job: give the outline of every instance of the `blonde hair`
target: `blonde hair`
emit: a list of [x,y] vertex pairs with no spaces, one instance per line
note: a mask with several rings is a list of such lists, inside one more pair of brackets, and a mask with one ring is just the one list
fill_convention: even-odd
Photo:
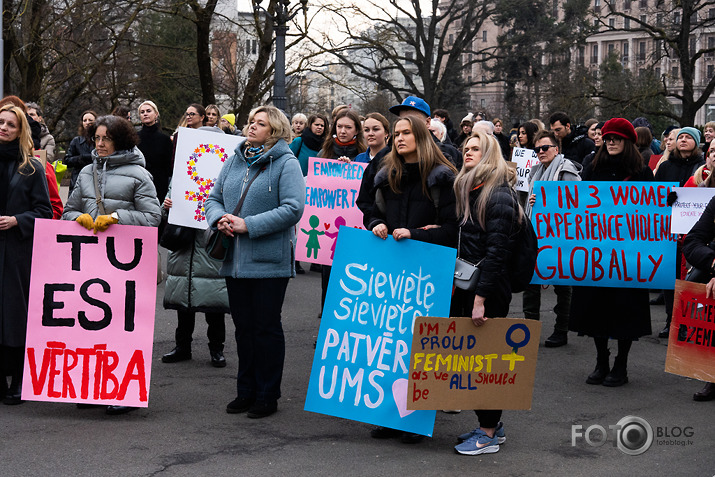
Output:
[[268,105],[264,105],[253,109],[249,114],[247,123],[243,130],[243,135],[247,136],[250,125],[256,114],[263,112],[268,116],[268,121],[271,127],[271,134],[264,144],[267,151],[277,143],[279,139],[283,139],[287,144],[291,139],[291,126],[285,114],[276,107]]
[[[407,116],[397,120],[393,125],[392,136],[394,139],[394,131],[397,124],[401,121],[407,121],[410,123],[412,132],[415,138],[415,142],[423,193],[425,196],[429,196],[427,183],[427,179],[431,171],[440,164],[447,167],[456,174],[458,169],[444,156],[432,138],[432,136],[423,119],[419,119],[412,116]],[[404,158],[398,153],[394,140],[393,142],[392,149],[388,155],[384,159],[382,169],[386,170],[389,184],[392,191],[399,194],[401,192],[399,188],[404,170]]]
[[[668,160],[670,156],[671,152],[666,148],[663,153],[661,158],[657,163],[653,171],[654,176],[656,174],[661,164]],[[676,128],[676,129],[671,130],[668,135],[674,134],[677,139],[677,136],[680,130],[680,128]],[[673,150],[674,152],[676,148],[674,146]]]
[[[467,145],[473,138],[478,138],[481,151],[481,160],[468,170],[464,165],[455,180],[454,187],[458,217],[462,217],[461,225],[471,220],[470,194],[473,189],[481,185],[482,190],[476,203],[477,220],[481,227],[485,228],[486,210],[495,189],[506,182],[512,187],[516,182],[516,172],[508,166],[502,155],[500,146],[496,138],[481,131],[476,131],[465,143],[463,154]],[[523,212],[520,206],[519,211],[519,223],[522,219]]]
[[18,138],[21,157],[19,157],[20,163],[17,170],[24,175],[33,175],[36,169],[31,161],[34,147],[30,131],[30,127],[23,109],[11,103],[8,103],[0,107],[0,113],[7,111],[13,113],[16,117],[18,121],[18,125],[19,129]]
[[[161,117],[157,106],[153,101],[149,100],[144,100],[137,108],[137,109],[138,114],[143,105],[148,105],[156,112],[157,118]],[[183,118],[184,120],[185,118],[185,114]]]

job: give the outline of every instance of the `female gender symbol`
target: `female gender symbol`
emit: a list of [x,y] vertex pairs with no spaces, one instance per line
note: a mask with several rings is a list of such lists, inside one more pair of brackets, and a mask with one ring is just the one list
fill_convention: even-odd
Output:
[[185,200],[195,202],[197,202],[197,207],[195,211],[194,219],[199,222],[205,221],[205,215],[204,204],[215,183],[215,179],[207,179],[199,176],[197,170],[197,164],[199,159],[205,154],[215,154],[223,164],[228,157],[224,148],[218,145],[208,144],[200,144],[194,151],[187,162],[188,167],[187,174],[199,187],[199,191],[185,191]]

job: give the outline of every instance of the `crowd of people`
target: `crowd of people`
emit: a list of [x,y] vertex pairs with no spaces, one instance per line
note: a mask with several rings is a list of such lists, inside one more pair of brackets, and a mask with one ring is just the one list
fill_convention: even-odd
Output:
[[[565,112],[553,112],[546,124],[535,118],[507,130],[503,120],[480,112],[467,114],[456,129],[447,109],[432,110],[423,99],[411,95],[388,111],[396,118],[390,123],[387,110],[361,113],[348,106],[339,106],[330,113],[299,113],[290,118],[272,105],[253,109],[244,128],[237,128],[235,114],[222,114],[217,105],[189,104],[178,126],[244,137],[223,166],[205,206],[207,224],[227,240],[228,254],[223,263],[209,257],[206,235],[193,232],[186,244],[169,251],[163,307],[178,311],[174,348],[161,358],[167,364],[193,359],[191,344],[197,311],[206,315],[210,365],[225,368],[226,312],[234,321],[238,358],[237,390],[225,411],[254,418],[268,417],[278,410],[285,354],[282,309],[289,279],[305,271],[295,259],[295,229],[305,206],[305,180],[310,156],[367,164],[357,200],[366,228],[379,238],[410,239],[457,248],[460,258],[479,265],[481,272],[474,290],[454,289],[451,316],[469,316],[476,326],[508,314],[512,291],[508,277],[519,231],[529,223],[537,197],[535,181],[674,181],[683,186],[713,187],[715,123],[705,124],[703,146],[699,129],[668,127],[658,140],[646,118],[591,120],[577,126]],[[41,218],[69,219],[98,234],[116,224],[157,227],[162,237],[171,207],[171,177],[179,128],[169,137],[161,126],[159,107],[149,99],[140,103],[134,114],[141,126],[131,124],[132,110],[119,107],[106,116],[89,109],[81,114],[76,137],[70,143],[62,162],[70,169],[69,198],[64,206],[59,198],[57,179],[52,165],[58,151],[37,104],[10,97],[0,100],[0,255],[2,302],[0,309],[0,396],[5,404],[21,404],[21,384],[34,219]],[[557,297],[554,332],[544,341],[547,347],[567,346],[569,330],[594,339],[597,366],[585,379],[590,384],[614,387],[628,383],[627,363],[632,342],[652,333],[648,291],[643,289],[558,286],[553,287]],[[457,453],[472,455],[497,452],[506,438],[500,410],[476,410],[478,427],[458,437]],[[701,225],[678,246],[678,278],[683,278],[686,261],[708,269],[714,268],[715,254],[708,245],[715,237],[712,202],[708,208],[710,223]],[[527,194],[515,192],[516,172],[507,164],[515,147],[534,150],[540,162],[530,170]],[[523,312],[526,319],[540,320],[542,286],[530,285],[523,294]],[[372,431],[373,438],[399,437],[405,443],[418,443],[422,436],[380,426]],[[663,291],[669,323],[658,335],[668,337],[674,291]],[[708,383],[693,399],[715,400],[715,385]],[[322,300],[324,304],[331,267],[321,266]],[[109,405],[107,414],[122,414],[135,408]],[[32,156],[38,148],[47,151],[45,167]],[[609,342],[616,341],[617,354],[611,367]],[[708,286],[712,295],[715,279]]]

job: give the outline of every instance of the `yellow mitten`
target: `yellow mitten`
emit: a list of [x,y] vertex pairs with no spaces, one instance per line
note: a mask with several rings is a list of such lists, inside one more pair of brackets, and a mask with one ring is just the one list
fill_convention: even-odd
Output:
[[88,230],[93,230],[94,226],[94,222],[90,214],[85,213],[83,214],[82,214],[76,218],[76,222],[77,222]]
[[111,225],[118,223],[118,219],[109,215],[101,215],[97,217],[97,218],[94,224],[94,231],[95,235],[98,231],[103,232]]

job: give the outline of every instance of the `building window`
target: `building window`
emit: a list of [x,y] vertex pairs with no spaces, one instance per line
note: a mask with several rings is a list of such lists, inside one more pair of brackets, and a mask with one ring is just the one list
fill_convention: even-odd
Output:
[[693,12],[690,18],[691,25],[693,25],[697,23],[698,21],[698,17],[697,12]]
[[614,51],[614,46],[613,44],[609,44],[607,48],[608,53],[609,57]]
[[594,8],[593,8],[595,13],[599,13],[600,11],[601,1],[599,0],[594,0]]
[[695,55],[696,51],[696,41],[695,37],[691,37],[689,43],[689,51],[691,56]]
[[578,65],[580,66],[584,66],[585,64],[585,47],[582,46],[578,48]]
[[679,79],[679,69],[677,66],[673,66],[671,69],[671,75],[673,80],[676,81]]
[[486,108],[486,100],[481,98],[480,103],[481,108]]
[[453,34],[449,34],[448,42],[451,47],[454,43],[454,36]]
[[711,19],[715,19],[715,8],[708,10],[708,18]]
[[252,40],[252,54],[255,55],[257,54],[257,42],[256,40]]
[[630,30],[630,20],[629,18],[625,18],[624,21],[624,29],[628,30],[629,28]]
[[[714,49],[715,47],[715,37],[711,36],[709,36],[707,40],[707,48],[710,49]],[[713,57],[713,53],[714,52],[710,51],[705,54],[706,57],[712,58]]]
[[660,78],[661,76],[661,69],[660,67],[656,67],[655,70],[655,74],[656,78]]
[[625,41],[622,46],[622,61],[626,64],[629,60],[629,44]]
[[591,60],[591,64],[598,64],[599,56],[598,46],[599,45],[596,44],[592,45]]
[[407,60],[412,60],[413,58],[413,52],[409,51],[405,53],[407,54],[405,55]]
[[640,18],[641,23],[646,24],[647,22],[647,15],[641,15]]
[[663,24],[663,15],[662,13],[658,13],[656,16],[656,25],[658,26],[662,26]]
[[246,41],[246,55],[249,55],[251,50],[251,41],[252,40],[248,39]]
[[487,31],[485,30],[483,30],[482,35],[482,40],[483,42],[487,42]]
[[482,83],[486,83],[486,76],[482,75],[481,77],[481,81]]
[[674,11],[674,22],[677,26],[678,25],[681,23],[681,16],[680,12],[676,11],[675,13]]
[[639,44],[638,60],[641,61],[645,61],[646,57],[646,42],[642,40]]
[[609,27],[614,28],[615,28],[615,19],[611,18],[610,20],[609,18]]
[[715,65],[708,65],[707,68],[707,75],[708,79],[712,79],[715,74]]
[[642,8],[647,8],[648,5],[648,1],[646,0],[640,0],[639,5]]
[[624,9],[626,10],[630,10],[631,6],[631,0],[625,0],[624,5]]

